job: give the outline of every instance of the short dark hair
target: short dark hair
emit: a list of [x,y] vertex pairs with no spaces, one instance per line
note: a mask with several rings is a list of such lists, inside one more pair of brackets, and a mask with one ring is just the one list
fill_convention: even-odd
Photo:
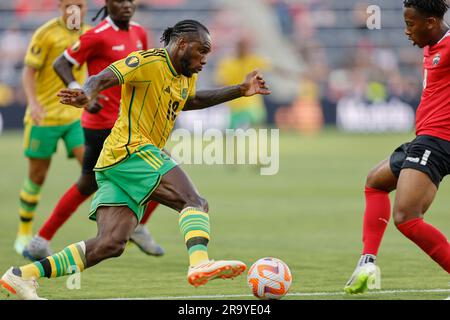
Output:
[[209,34],[209,30],[205,26],[199,22],[195,20],[184,20],[177,23],[172,27],[168,27],[168,28],[164,30],[162,37],[159,39],[163,42],[166,47],[172,39],[177,38],[184,34],[194,33],[198,35],[201,29],[202,30]]
[[427,16],[433,17],[437,17],[442,19],[449,8],[449,6],[445,0],[403,0],[404,7],[413,7],[421,13]]

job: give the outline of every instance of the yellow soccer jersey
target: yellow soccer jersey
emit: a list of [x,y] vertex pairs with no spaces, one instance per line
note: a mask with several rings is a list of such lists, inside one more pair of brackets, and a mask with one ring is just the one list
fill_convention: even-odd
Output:
[[[45,117],[41,125],[46,126],[64,125],[79,119],[82,113],[82,109],[60,104],[59,99],[56,95],[65,85],[55,72],[52,65],[55,59],[64,52],[66,48],[74,44],[79,39],[80,35],[89,29],[89,26],[83,24],[81,30],[68,30],[61,18],[54,18],[36,30],[29,45],[24,64],[37,70],[36,75],[36,96],[38,101],[45,110]],[[86,67],[73,67],[73,73],[75,78],[79,83],[83,83],[87,74]],[[25,123],[31,123],[32,121],[29,108],[28,108],[24,118]]]
[[[256,55],[249,55],[243,58],[227,58],[219,62],[215,77],[218,84],[226,86],[234,85],[242,82],[247,74],[257,69],[260,71],[268,70],[270,67],[270,62],[261,57]],[[254,95],[250,97],[243,97],[227,102],[227,105],[236,110],[252,107],[264,107],[263,102],[263,97],[260,95]]]
[[177,116],[182,110],[189,96],[195,95],[196,73],[190,78],[177,74],[165,49],[150,49],[152,50],[132,52],[129,56],[110,65],[109,69],[113,71],[122,85],[120,109],[119,117],[105,142],[95,169],[100,170],[110,167],[125,159],[140,146],[151,144],[159,148],[163,148],[172,130]]

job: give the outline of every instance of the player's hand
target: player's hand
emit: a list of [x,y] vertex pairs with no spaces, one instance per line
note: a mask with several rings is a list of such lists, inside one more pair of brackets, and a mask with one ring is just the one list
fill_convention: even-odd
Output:
[[96,97],[96,98],[91,100],[87,106],[85,108],[87,112],[94,114],[100,112],[103,107],[103,105],[99,103],[99,101],[100,99],[106,101],[110,100],[109,99],[107,96],[100,94]]
[[243,94],[243,96],[251,96],[256,94],[269,95],[271,92],[267,86],[266,85],[265,81],[260,73],[256,70],[247,75],[244,81],[240,86]]
[[45,111],[43,107],[38,103],[36,102],[34,102],[29,104],[30,111],[30,115],[34,124],[36,125],[40,125],[45,116]]
[[61,98],[60,103],[74,106],[80,108],[87,107],[91,100],[91,98],[87,96],[83,90],[79,89],[63,89],[56,95]]

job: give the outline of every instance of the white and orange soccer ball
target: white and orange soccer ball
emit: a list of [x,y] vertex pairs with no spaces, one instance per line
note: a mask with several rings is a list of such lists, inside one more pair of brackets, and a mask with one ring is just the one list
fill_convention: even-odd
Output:
[[258,260],[250,268],[247,275],[247,282],[255,297],[265,300],[272,299],[281,299],[288,291],[292,283],[292,277],[288,266],[282,261],[276,258],[271,257],[267,257]]

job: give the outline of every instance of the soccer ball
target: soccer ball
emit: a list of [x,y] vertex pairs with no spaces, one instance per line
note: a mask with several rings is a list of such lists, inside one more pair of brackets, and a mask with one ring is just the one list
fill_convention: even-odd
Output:
[[252,265],[247,274],[247,282],[255,297],[265,300],[272,299],[281,299],[288,291],[291,285],[292,281],[291,273],[287,265],[282,261],[276,258],[271,257],[267,257],[258,260]]

